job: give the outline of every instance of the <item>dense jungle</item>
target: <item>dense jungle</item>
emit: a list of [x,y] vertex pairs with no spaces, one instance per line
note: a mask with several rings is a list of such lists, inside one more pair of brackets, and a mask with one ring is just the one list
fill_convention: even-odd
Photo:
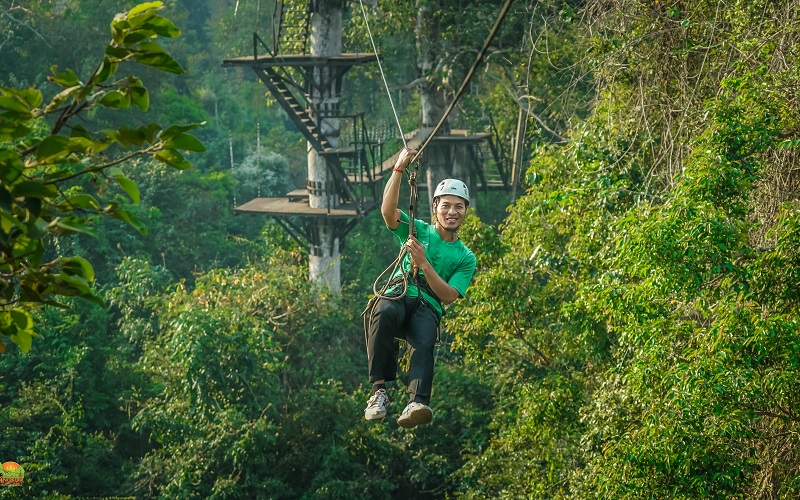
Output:
[[[269,40],[276,2],[269,0],[172,0],[161,2],[86,0],[0,0],[0,462],[16,462],[25,469],[22,485],[0,487],[0,498],[235,498],[788,499],[800,497],[800,341],[800,1],[792,0],[515,0],[448,122],[451,128],[496,133],[505,151],[520,161],[518,185],[479,194],[458,236],[476,253],[477,269],[467,296],[448,307],[436,356],[432,424],[406,431],[392,420],[366,422],[363,413],[369,390],[361,314],[377,279],[399,250],[376,209],[353,227],[342,250],[340,291],[309,279],[309,253],[273,219],[233,210],[254,197],[281,196],[305,183],[307,142],[251,71],[221,65],[224,58],[253,54],[253,31]],[[334,0],[344,5],[342,51],[372,53],[369,24],[404,131],[420,126],[424,91],[452,100],[505,3],[499,0]],[[377,64],[364,64],[347,73],[342,107],[365,114],[368,128],[381,131],[391,151],[403,147]],[[407,388],[400,381],[388,388],[393,405],[400,405]]]

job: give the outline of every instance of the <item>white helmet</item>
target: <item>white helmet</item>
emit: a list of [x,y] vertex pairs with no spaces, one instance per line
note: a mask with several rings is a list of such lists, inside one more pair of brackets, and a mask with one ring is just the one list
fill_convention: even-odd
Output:
[[454,195],[461,198],[466,202],[466,206],[468,207],[470,202],[468,186],[463,182],[456,179],[446,179],[439,183],[434,193],[433,198],[434,200],[443,195]]

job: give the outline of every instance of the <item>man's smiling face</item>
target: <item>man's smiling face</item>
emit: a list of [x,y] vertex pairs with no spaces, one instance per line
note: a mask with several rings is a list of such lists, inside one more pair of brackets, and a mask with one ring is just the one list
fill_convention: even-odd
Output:
[[466,214],[466,202],[461,198],[454,195],[443,195],[438,198],[436,206],[436,213],[439,224],[445,229],[453,231],[457,230],[460,226]]

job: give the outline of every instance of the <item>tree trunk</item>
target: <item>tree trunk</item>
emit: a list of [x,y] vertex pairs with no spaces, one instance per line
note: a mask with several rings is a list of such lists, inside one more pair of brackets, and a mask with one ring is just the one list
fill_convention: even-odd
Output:
[[[439,49],[443,42],[441,35],[442,30],[436,13],[442,9],[440,2],[420,0],[418,4],[417,21],[417,40],[418,64],[421,75],[425,80],[420,89],[423,127],[435,127],[443,116],[449,104],[444,83],[437,75],[444,66]],[[423,160],[427,170],[428,198],[432,199],[436,184],[447,178],[458,178],[467,184],[471,193],[475,192],[476,181],[473,177],[472,159],[466,146],[460,145],[447,146],[431,143],[425,148]],[[449,123],[445,122],[436,135],[446,135],[450,133]]]
[[[338,114],[340,90],[335,79],[330,78],[331,67],[319,66],[313,69],[313,81],[309,89],[311,100],[310,114],[333,147],[339,147],[339,120],[330,116]],[[338,293],[341,287],[340,274],[340,244],[335,225],[329,220],[319,218],[315,222],[319,245],[310,249],[309,271],[311,280],[326,284],[334,291]],[[342,9],[339,2],[319,2],[317,9],[311,16],[310,52],[312,56],[325,57],[341,54],[342,40]],[[314,208],[335,208],[338,204],[339,200],[326,159],[318,155],[316,150],[308,144],[308,161],[309,205]],[[331,82],[323,87],[323,82]]]

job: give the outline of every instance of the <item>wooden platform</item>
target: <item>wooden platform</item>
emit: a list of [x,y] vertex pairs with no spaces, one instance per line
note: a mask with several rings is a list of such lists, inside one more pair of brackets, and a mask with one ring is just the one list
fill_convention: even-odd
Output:
[[288,201],[292,202],[303,201],[307,202],[309,198],[309,191],[305,188],[298,188],[286,194]]
[[[355,219],[360,217],[372,210],[380,204],[380,200],[371,200],[364,203],[359,212],[354,204],[342,205],[336,208],[310,208],[309,203],[309,194],[307,189],[301,188],[288,192],[285,198],[257,198],[235,208],[235,212],[256,213],[278,217],[291,217]],[[489,139],[492,134],[486,133],[470,133],[465,130],[451,130],[448,135],[437,136],[430,140],[437,143],[468,142],[477,142]],[[402,150],[400,149],[372,170],[372,183],[378,183],[383,182],[385,177],[393,168]],[[408,133],[404,136],[407,146],[412,149],[419,149],[429,138],[434,128],[421,128]],[[486,180],[486,185],[480,185],[480,189],[485,190],[505,189],[502,180],[491,178]],[[371,183],[361,176],[348,175],[348,181],[353,185],[364,185]],[[341,148],[337,150],[331,150],[329,154],[334,155],[351,154],[350,148]],[[418,187],[423,190],[428,187],[423,183],[419,183]]]
[[452,129],[448,135],[440,135],[434,136],[430,143],[455,142],[478,142],[488,140],[492,134],[487,132],[474,133],[470,133],[466,130],[458,129]]
[[[434,128],[420,128],[408,133],[404,135],[407,147],[411,149],[417,149],[421,147],[423,143],[427,140]],[[380,181],[385,174],[391,171],[394,167],[403,148],[401,148],[382,163],[379,170],[374,173],[374,181],[376,182]]]
[[226,67],[243,66],[247,67],[258,66],[314,67],[319,66],[352,66],[358,64],[364,64],[376,61],[376,53],[346,53],[334,56],[324,57],[296,54],[288,54],[276,56],[266,55],[224,58],[222,65]]
[[[235,208],[236,212],[257,213],[266,215],[283,216],[315,217],[338,218],[355,218],[361,216],[354,205],[343,205],[337,208],[311,208],[306,201],[292,201],[286,198],[256,198],[248,202]],[[374,202],[363,207],[361,212],[365,213],[378,203]]]
[[[431,139],[430,143],[462,143],[486,141],[491,137],[491,133],[486,132],[470,133],[466,130],[460,129],[452,129],[448,135],[437,135]],[[434,128],[429,127],[427,128],[420,128],[405,134],[406,145],[411,149],[419,149],[428,139]],[[377,168],[372,171],[372,183],[383,183],[386,174],[390,172],[395,165],[400,153],[403,149],[400,149],[388,158]],[[363,184],[365,183],[360,176],[347,175],[350,183],[357,184]],[[493,185],[490,181],[488,188],[493,189],[500,189],[504,188],[500,180],[497,185]]]

